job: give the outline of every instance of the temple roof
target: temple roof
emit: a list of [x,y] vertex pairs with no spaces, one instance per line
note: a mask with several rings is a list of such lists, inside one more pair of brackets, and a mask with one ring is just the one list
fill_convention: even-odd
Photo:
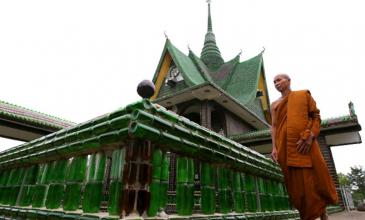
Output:
[[[156,87],[156,93],[153,99],[162,104],[161,100],[165,100],[180,92],[195,88],[200,85],[205,85],[209,84],[218,89],[231,99],[238,103],[243,108],[247,109],[265,124],[270,123],[271,119],[266,118],[269,113],[269,104],[270,106],[266,85],[263,64],[263,56],[262,52],[255,56],[241,63],[239,54],[230,60],[225,62],[221,56],[220,52],[216,43],[212,25],[212,19],[210,9],[210,4],[208,1],[208,19],[207,32],[205,37],[204,46],[201,53],[201,57],[198,57],[189,47],[189,53],[186,55],[173,45],[170,39],[166,39],[165,45],[158,65],[154,76],[153,81]],[[181,74],[183,81],[177,83],[172,86],[166,85],[162,79],[166,76],[166,65],[171,65],[168,59],[172,59],[171,63],[175,64]],[[259,88],[265,92],[265,97],[258,97],[257,94]],[[263,83],[259,84],[260,78]],[[265,104],[265,109],[263,106],[263,101]],[[165,70],[162,70],[165,64]]]
[[205,80],[195,64],[191,58],[187,56],[174,46],[168,38],[165,43],[165,44],[162,55],[153,80],[155,82],[158,74],[158,70],[159,70],[161,66],[166,53],[169,52],[169,53],[182,74],[183,77],[188,87],[193,86],[201,84],[205,82]]
[[24,141],[28,141],[40,136],[47,134],[52,133],[58,130],[69,127],[75,125],[75,123],[56,117],[35,111],[19,106],[2,101],[0,101],[0,136],[7,138]]
[[[174,46],[171,41],[167,38],[162,55],[153,80],[155,84],[162,64],[162,63],[167,52],[171,55],[172,59],[180,71],[184,79],[185,89],[191,88],[198,85],[209,83],[217,87],[227,95],[235,100],[243,106],[245,106],[258,116],[261,120],[266,121],[261,105],[260,101],[256,98],[256,94],[258,86],[260,75],[263,71],[263,57],[261,53],[254,57],[240,63],[240,56],[238,55],[232,59],[222,64],[217,70],[213,71],[205,65],[205,64],[193,51],[189,50],[189,55],[186,55]],[[163,96],[158,96],[157,101],[158,101],[177,92],[171,88],[169,91],[164,93]]]

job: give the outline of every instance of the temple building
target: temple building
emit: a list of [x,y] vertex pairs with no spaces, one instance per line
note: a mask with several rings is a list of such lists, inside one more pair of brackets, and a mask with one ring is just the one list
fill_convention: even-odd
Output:
[[[253,149],[265,155],[270,155],[272,147],[271,135],[269,127],[271,123],[270,104],[265,74],[262,52],[246,61],[240,62],[240,54],[228,61],[224,61],[217,46],[214,34],[210,7],[208,3],[208,19],[207,32],[205,36],[204,46],[199,57],[189,48],[189,54],[185,55],[172,44],[171,40],[167,39],[153,80],[157,91],[152,98],[156,104],[157,103],[207,128]],[[322,152],[336,186],[339,190],[339,184],[331,147],[361,143],[361,138],[359,132],[361,128],[356,115],[353,103],[349,102],[349,115],[322,120],[320,136],[318,138]]]
[[[271,116],[269,95],[267,87],[262,51],[248,60],[240,61],[240,54],[227,61],[223,59],[215,39],[210,6],[208,1],[208,23],[203,48],[199,56],[189,49],[188,55],[183,54],[167,37],[151,86],[140,84],[138,88],[155,89],[146,93],[141,92],[142,100],[136,102],[80,124],[75,123],[0,101],[0,136],[26,142],[0,153],[0,219],[118,219],[122,218],[193,219],[229,220],[252,219],[298,219],[298,212],[291,207],[283,181],[283,176],[278,165],[268,158],[272,147],[270,130]],[[349,103],[349,115],[322,120],[319,143],[333,179],[338,187],[338,179],[330,147],[349,144],[361,143],[360,126],[352,103]],[[343,211],[343,202],[338,206],[328,207],[329,212]]]

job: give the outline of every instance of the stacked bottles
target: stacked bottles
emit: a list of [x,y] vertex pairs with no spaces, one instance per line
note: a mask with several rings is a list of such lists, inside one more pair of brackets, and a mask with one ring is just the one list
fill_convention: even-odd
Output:
[[123,170],[125,163],[125,148],[120,148],[122,149],[117,149],[113,151],[112,156],[112,164],[110,174],[109,200],[108,203],[108,211],[110,215],[119,215],[120,213],[120,199],[122,196],[122,178]]
[[106,158],[103,152],[99,152],[91,155],[90,157],[89,168],[87,176],[87,182],[85,186],[83,197],[82,208],[83,212],[90,213],[95,213],[99,211],[102,198],[103,181],[104,177],[105,165]]
[[168,178],[169,174],[169,159],[166,153],[164,153],[159,149],[155,149],[152,156],[152,182],[150,186],[150,195],[151,195],[149,207],[147,212],[148,216],[155,216],[160,209],[165,209],[167,201]]
[[244,197],[245,199],[244,184],[244,175],[243,173],[235,172],[233,174],[233,186],[232,184],[234,199],[233,197],[234,203],[234,208],[235,212],[240,213],[244,212],[245,210],[245,202]]
[[274,185],[275,185],[273,180],[269,179],[265,179],[266,185],[267,198],[268,202],[267,200],[268,206],[268,211],[272,211],[276,210],[275,205],[274,198],[275,190]]
[[232,182],[232,171],[228,169],[224,168],[218,168],[218,188],[220,207],[220,212],[223,213],[227,213],[232,211],[232,201],[233,203],[231,186]]
[[31,205],[33,194],[34,185],[36,182],[37,175],[39,166],[38,165],[34,165],[30,167],[29,167],[26,169],[23,183],[19,197],[19,203],[18,201],[19,206],[27,206]]
[[88,156],[82,155],[84,156],[80,156],[72,158],[66,178],[66,186],[63,206],[64,210],[69,211],[74,211],[78,209],[80,205],[81,195],[81,190],[85,176],[86,171],[87,157]]
[[2,204],[15,205],[17,201],[17,198],[19,193],[23,178],[24,168],[14,168],[7,172],[8,171],[3,172],[1,184],[2,185],[1,190],[1,202]]
[[201,166],[201,209],[203,214],[214,214],[215,210],[215,203],[216,199],[215,190],[216,175],[215,170],[210,164],[206,163],[202,163]]
[[264,211],[274,211],[275,209],[275,207],[273,199],[273,185],[272,180],[260,177],[258,177],[259,192],[260,198],[261,210]]
[[251,175],[246,175],[245,182],[247,194],[246,193],[247,203],[247,208],[249,212],[256,212],[257,210],[256,190],[255,187],[255,177]]
[[193,210],[194,204],[194,164],[193,159],[184,157],[177,157],[176,186],[176,207],[178,215],[191,215]]
[[68,166],[68,160],[59,160],[53,162],[52,165],[48,179],[49,184],[50,183],[45,204],[48,209],[55,209],[60,207],[64,197],[65,184],[64,182],[66,173]]
[[9,186],[9,191],[7,204],[11,205],[12,206],[16,205],[17,201],[17,199],[20,189],[23,180],[24,174],[24,168],[14,168],[11,173],[10,178],[7,185]]
[[5,204],[5,202],[7,199],[8,187],[6,186],[8,181],[8,180],[11,170],[7,169],[9,170],[1,170],[0,177],[0,202],[1,204]]
[[284,192],[283,195],[282,200],[283,198],[283,209],[291,209],[291,204],[290,206],[289,198],[286,187],[285,188],[284,183],[281,183],[283,187],[284,190],[282,191]]
[[261,209],[261,211],[268,211],[268,201],[267,194],[266,190],[267,190],[264,178],[260,177],[257,178],[258,184],[259,194]]
[[36,184],[34,187],[32,202],[32,207],[38,208],[40,207],[44,207],[45,205],[45,200],[48,188],[48,175],[49,177],[51,171],[51,167],[52,163],[47,163],[45,164],[40,164],[39,167],[39,172],[37,173],[37,177]]
[[272,197],[274,210],[283,210],[283,208],[281,202],[281,195],[283,191],[283,189],[280,189],[282,185],[280,182],[276,181],[272,181],[273,194]]

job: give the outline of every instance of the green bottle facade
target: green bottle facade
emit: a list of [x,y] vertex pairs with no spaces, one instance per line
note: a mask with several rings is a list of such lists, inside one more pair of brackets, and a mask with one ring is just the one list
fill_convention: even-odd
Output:
[[121,148],[123,149],[118,149],[113,151],[112,156],[112,163],[110,177],[109,199],[108,200],[108,211],[110,215],[119,215],[120,211],[120,201],[123,195],[122,194],[123,185],[122,181],[123,177],[122,177],[124,169],[125,163],[125,148]]
[[106,158],[104,153],[98,153],[90,155],[90,160],[89,171],[87,176],[87,180],[84,191],[83,198],[82,208],[83,212],[90,213],[95,213],[99,211],[100,205],[102,198],[102,191],[104,175]]
[[179,215],[191,215],[193,210],[194,204],[194,164],[193,159],[185,157],[177,157],[176,176],[177,181],[176,184],[176,210]]
[[66,178],[65,183],[66,183],[64,201],[63,205],[63,209],[67,211],[74,211],[78,209],[79,209],[81,198],[81,191],[85,177],[87,161],[87,156],[80,156],[72,158]]

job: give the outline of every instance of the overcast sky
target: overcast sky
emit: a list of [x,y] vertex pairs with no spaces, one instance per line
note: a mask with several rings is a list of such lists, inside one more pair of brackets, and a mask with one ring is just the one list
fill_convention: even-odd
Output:
[[[0,72],[1,76],[0,99],[5,101],[76,122],[82,122],[124,106],[139,99],[136,90],[137,84],[144,79],[152,79],[162,52],[165,41],[165,31],[173,44],[186,54],[188,45],[198,56],[201,51],[207,26],[207,3],[203,0],[87,1],[33,1],[0,1]],[[262,0],[212,0],[213,31],[224,60],[230,60],[242,50],[241,61],[251,58],[261,52],[265,47],[264,62],[271,102],[279,97],[272,84],[273,77],[280,72],[288,73],[292,79],[292,89],[310,89],[321,111],[322,119],[348,114],[348,102],[353,100],[361,125],[365,126],[364,82],[365,40],[365,17],[363,1],[308,0],[304,1]],[[338,172],[348,173],[352,165],[365,165],[365,148],[364,144],[337,147],[332,149]],[[16,142],[1,140],[0,145],[1,150],[16,144]]]

